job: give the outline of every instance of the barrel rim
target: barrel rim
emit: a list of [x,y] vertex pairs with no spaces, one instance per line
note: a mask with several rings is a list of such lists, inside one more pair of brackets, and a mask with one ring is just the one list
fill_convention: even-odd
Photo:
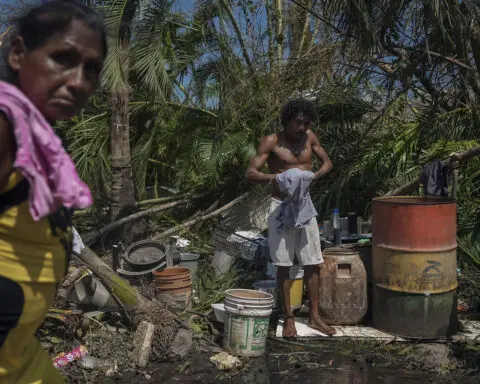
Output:
[[456,241],[454,245],[449,245],[444,247],[420,248],[399,247],[399,246],[388,245],[384,243],[374,244],[373,248],[377,247],[391,251],[395,251],[407,253],[436,253],[451,252],[458,249],[458,245]]
[[164,269],[160,271],[156,270],[151,273],[156,277],[164,277],[168,278],[175,277],[183,275],[190,275],[190,269],[186,267],[171,267],[167,268],[164,268]]
[[427,205],[451,204],[456,205],[456,200],[452,198],[447,197],[429,196],[383,196],[381,197],[373,198],[372,200],[373,202],[384,203],[394,205],[418,205],[423,206]]
[[459,285],[457,280],[454,285],[455,286],[451,286],[444,290],[431,290],[427,292],[425,291],[413,290],[407,291],[403,289],[398,289],[394,287],[388,286],[388,288],[385,284],[377,283],[373,283],[373,286],[380,289],[406,295],[407,296],[425,296],[438,295],[450,293],[457,290]]
[[337,256],[352,257],[359,256],[359,252],[353,249],[345,247],[339,246],[334,247],[326,248],[323,252],[323,256]]

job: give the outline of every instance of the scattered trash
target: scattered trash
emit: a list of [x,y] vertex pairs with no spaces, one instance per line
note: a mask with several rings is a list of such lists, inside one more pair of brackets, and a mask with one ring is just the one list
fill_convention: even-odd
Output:
[[78,365],[83,369],[96,370],[100,370],[107,371],[107,376],[111,375],[118,370],[117,364],[108,360],[98,358],[88,355],[85,356],[85,357],[78,361]]
[[185,329],[180,329],[177,334],[171,345],[171,349],[173,353],[183,358],[188,352],[192,346],[193,342],[193,331]]
[[92,304],[99,308],[111,307],[115,307],[116,303],[107,289],[101,282],[99,279],[89,274],[87,274],[75,283],[74,289],[71,296],[72,301],[76,302],[82,305]]
[[470,309],[470,305],[464,301],[460,299],[458,299],[458,301],[457,308],[459,312],[468,312]]
[[73,239],[73,252],[76,254],[80,254],[80,253],[85,247],[85,246],[81,237],[75,227],[72,227]]
[[53,364],[55,368],[60,369],[66,366],[76,360],[79,360],[84,358],[87,356],[88,352],[87,348],[82,344],[71,351],[67,353],[62,353],[56,356],[53,360]]
[[189,246],[190,244],[190,240],[183,238],[179,236],[172,236],[172,238],[176,239],[176,247],[181,248],[185,248]]
[[149,360],[151,347],[155,329],[154,325],[143,320],[137,328],[134,338],[134,344],[135,346],[133,356],[134,362],[136,366],[141,368],[145,368]]
[[241,368],[242,364],[241,360],[237,357],[231,355],[226,352],[222,352],[218,354],[211,357],[210,358],[210,362],[211,362],[220,370],[229,370],[237,368]]

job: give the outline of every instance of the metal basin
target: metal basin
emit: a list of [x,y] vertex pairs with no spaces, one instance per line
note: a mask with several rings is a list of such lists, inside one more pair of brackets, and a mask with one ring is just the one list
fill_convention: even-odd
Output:
[[153,240],[142,240],[131,245],[127,248],[124,255],[124,259],[129,268],[127,269],[134,271],[141,271],[150,270],[160,265],[165,258],[166,252],[166,247],[163,243]]

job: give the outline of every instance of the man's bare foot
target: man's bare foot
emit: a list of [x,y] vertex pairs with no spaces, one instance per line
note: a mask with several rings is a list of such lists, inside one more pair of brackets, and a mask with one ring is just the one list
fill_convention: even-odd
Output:
[[291,338],[295,338],[297,337],[297,333],[295,325],[295,321],[294,317],[285,317],[284,321],[283,330],[283,338],[287,338],[287,339]]
[[333,336],[337,331],[332,327],[323,322],[321,318],[318,316],[311,316],[309,319],[308,325],[309,327],[317,330],[329,336]]

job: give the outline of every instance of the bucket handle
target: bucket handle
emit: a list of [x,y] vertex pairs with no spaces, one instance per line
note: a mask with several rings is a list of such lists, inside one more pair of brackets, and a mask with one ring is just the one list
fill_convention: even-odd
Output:
[[235,304],[236,309],[235,307],[235,309],[238,311],[243,311],[245,309],[244,305],[240,304]]
[[[241,312],[246,309],[245,308],[244,305],[240,304],[235,304],[235,310],[239,312]],[[254,313],[255,317],[258,313],[256,310],[252,309],[249,310]],[[242,313],[237,313],[240,314]]]

